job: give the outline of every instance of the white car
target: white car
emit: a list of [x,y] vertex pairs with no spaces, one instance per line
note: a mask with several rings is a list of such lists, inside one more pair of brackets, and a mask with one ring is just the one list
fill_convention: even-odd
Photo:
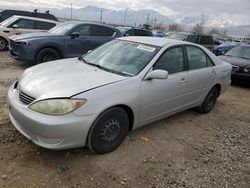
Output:
[[116,149],[126,136],[128,132],[144,125],[171,115],[181,111],[196,107],[203,113],[207,113],[212,110],[218,97],[230,86],[232,65],[221,61],[207,49],[198,45],[180,41],[153,37],[127,37],[116,39],[107,43],[87,54],[78,58],[58,60],[38,65],[26,70],[19,80],[10,87],[8,94],[8,101],[10,112],[10,118],[14,126],[24,135],[38,145],[50,149],[63,149],[83,146],[87,146],[96,153],[106,153]]
[[0,23],[0,51],[4,50],[7,48],[8,44],[8,37],[14,35],[18,35],[22,34],[29,33],[37,32],[46,31],[52,28],[58,24],[59,24],[59,22],[51,20],[44,19],[32,17],[22,16],[13,16]]

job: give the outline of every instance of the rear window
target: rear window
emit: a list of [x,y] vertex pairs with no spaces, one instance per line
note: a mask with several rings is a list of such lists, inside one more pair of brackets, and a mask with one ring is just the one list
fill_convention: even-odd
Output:
[[200,39],[199,44],[204,45],[213,45],[213,40],[211,36],[200,36]]
[[113,36],[115,32],[114,30],[104,27],[100,26],[91,26],[92,32],[92,36]]
[[35,29],[42,30],[48,30],[54,27],[55,26],[57,25],[53,23],[52,23],[37,21],[35,21]]

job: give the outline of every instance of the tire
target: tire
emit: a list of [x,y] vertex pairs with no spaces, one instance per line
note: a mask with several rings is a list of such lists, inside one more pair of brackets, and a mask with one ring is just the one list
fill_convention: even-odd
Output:
[[1,37],[0,38],[0,51],[3,51],[7,49],[8,43],[9,42],[5,41],[7,40]]
[[198,106],[198,110],[197,108],[198,112],[205,114],[210,112],[213,108],[214,107],[218,97],[219,93],[217,88],[215,87],[213,87],[209,92],[206,97],[201,106],[199,108]]
[[103,112],[95,121],[90,129],[87,140],[87,145],[90,150],[95,153],[99,154],[103,154],[111,152],[117,148],[122,142],[127,135],[128,134],[129,126],[129,119],[128,115],[125,110],[122,109],[118,107],[114,107]]
[[37,56],[37,64],[46,62],[56,60],[61,58],[61,57],[58,51],[54,49],[50,48],[45,48],[41,50],[40,50]]

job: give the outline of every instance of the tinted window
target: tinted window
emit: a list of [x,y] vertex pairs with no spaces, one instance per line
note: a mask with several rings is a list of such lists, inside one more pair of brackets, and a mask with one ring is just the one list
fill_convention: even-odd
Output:
[[169,74],[180,72],[184,70],[184,60],[183,51],[181,47],[176,47],[178,48],[175,48],[168,50],[165,54],[160,57],[154,67],[155,71],[156,69],[160,69],[165,70],[169,72]]
[[116,32],[108,28],[100,26],[91,26],[92,28],[92,36],[114,36],[112,35]]
[[208,62],[206,61],[210,58],[207,58],[207,55],[200,49],[196,47],[191,46],[187,46],[186,48],[188,59],[189,66],[189,70],[192,70],[206,67],[208,66]]
[[211,36],[200,36],[200,42],[198,43],[205,45],[213,45],[213,40]]
[[18,25],[18,28],[29,29],[34,29],[34,21],[32,20],[24,19],[20,19],[17,21],[13,24],[12,23],[12,27],[14,25]]
[[199,36],[197,35],[190,35],[187,39],[187,41],[194,43],[198,43],[198,40]]
[[133,29],[131,29],[127,31],[124,36],[134,36],[135,34],[135,30]]
[[35,29],[42,30],[48,30],[55,26],[57,24],[52,23],[37,21],[35,21]]
[[81,26],[80,26],[73,31],[72,33],[79,33],[79,36],[90,36],[90,26],[88,25],[83,25]]
[[[148,37],[149,36],[153,36],[152,32],[148,31],[146,31]],[[163,33],[162,32],[162,34],[163,34]]]

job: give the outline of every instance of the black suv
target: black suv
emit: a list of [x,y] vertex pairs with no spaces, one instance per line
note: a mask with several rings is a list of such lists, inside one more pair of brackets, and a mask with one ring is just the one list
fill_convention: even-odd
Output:
[[168,37],[171,39],[174,39],[179,40],[186,41],[194,43],[199,44],[207,48],[212,51],[214,48],[214,42],[213,37],[209,35],[193,33],[189,32],[179,32],[174,34]]
[[152,32],[148,30],[140,28],[124,27],[117,27],[117,29],[119,29],[123,35],[124,36],[151,36],[149,37],[153,36]]
[[0,22],[1,22],[13,16],[14,15],[22,16],[26,16],[40,18],[47,19],[51,20],[58,21],[56,17],[54,15],[47,13],[30,12],[28,11],[12,10],[0,10]]

